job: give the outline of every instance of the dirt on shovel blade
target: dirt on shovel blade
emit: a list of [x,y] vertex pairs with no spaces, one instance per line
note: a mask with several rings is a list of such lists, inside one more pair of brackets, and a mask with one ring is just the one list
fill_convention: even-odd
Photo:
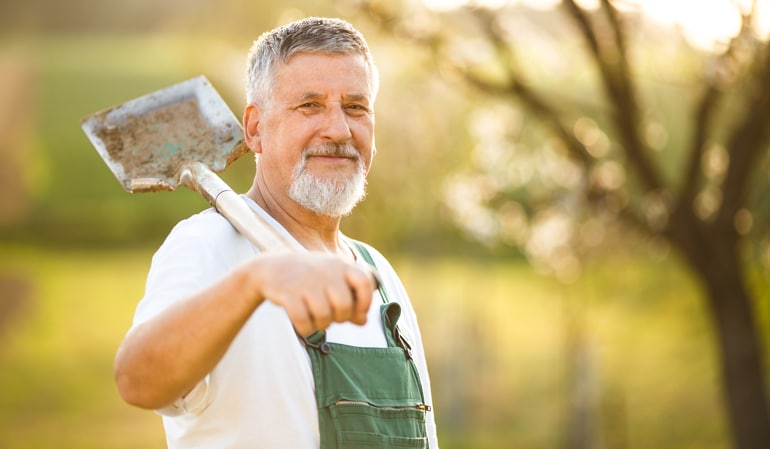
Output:
[[117,163],[122,166],[126,179],[119,180],[125,185],[129,185],[131,179],[150,179],[155,178],[162,182],[155,190],[168,190],[176,187],[179,166],[183,161],[196,160],[202,162],[215,171],[221,171],[244,152],[234,151],[227,155],[219,154],[218,147],[233,140],[234,135],[231,123],[226,124],[226,129],[219,131],[209,124],[202,115],[196,97],[191,98],[164,106],[140,115],[126,114],[117,121],[113,118],[120,115],[119,107],[105,111],[95,117],[97,121],[95,128],[97,137],[102,140],[111,164]]

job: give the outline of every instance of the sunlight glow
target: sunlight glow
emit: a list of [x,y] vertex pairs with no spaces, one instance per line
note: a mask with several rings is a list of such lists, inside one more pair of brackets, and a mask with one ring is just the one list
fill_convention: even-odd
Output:
[[[641,9],[649,18],[658,23],[680,27],[686,38],[693,46],[704,49],[709,49],[720,43],[728,40],[739,32],[741,24],[740,10],[733,2],[722,0],[681,0],[677,1],[665,0],[645,0],[638,2]],[[693,14],[693,10],[697,10],[698,14]]]
[[[624,0],[615,2],[619,8],[641,11],[653,21],[663,25],[680,28],[690,44],[700,49],[711,50],[722,48],[727,41],[739,32],[741,24],[741,13],[750,11],[753,0]],[[421,0],[429,9],[446,11],[467,5],[484,6],[494,8],[509,5],[522,5],[538,9],[548,9],[556,6],[560,0]],[[770,0],[756,0],[755,31],[761,39],[770,39]],[[595,9],[598,5],[598,0],[576,0],[578,4],[586,8]]]

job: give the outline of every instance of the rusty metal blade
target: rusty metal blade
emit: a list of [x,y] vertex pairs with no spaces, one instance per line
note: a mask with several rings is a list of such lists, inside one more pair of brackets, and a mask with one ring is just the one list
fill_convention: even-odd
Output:
[[81,123],[82,128],[98,152],[126,191],[133,192],[143,192],[176,189],[180,184],[179,174],[182,165],[191,160],[198,161],[216,173],[222,172],[239,157],[249,151],[244,142],[240,124],[227,105],[205,76],[199,76],[102,111],[84,118]]
[[173,190],[182,185],[198,192],[215,208],[245,237],[261,250],[296,250],[293,244],[253,210],[224,182],[215,173],[225,170],[230,163],[249,150],[244,141],[241,126],[224,101],[205,77],[200,76],[88,116],[82,120],[82,127],[99,154],[126,190],[130,192]]

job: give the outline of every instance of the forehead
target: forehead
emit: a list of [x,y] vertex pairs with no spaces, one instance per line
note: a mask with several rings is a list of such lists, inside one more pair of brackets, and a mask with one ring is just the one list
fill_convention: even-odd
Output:
[[275,66],[275,95],[286,94],[292,92],[299,92],[304,95],[309,92],[326,93],[339,91],[339,93],[349,95],[363,95],[370,98],[372,94],[372,75],[366,60],[362,55],[350,54],[296,53],[285,63]]

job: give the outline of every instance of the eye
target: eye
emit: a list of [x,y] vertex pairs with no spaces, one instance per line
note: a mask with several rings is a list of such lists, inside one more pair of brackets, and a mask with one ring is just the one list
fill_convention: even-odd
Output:
[[352,103],[345,106],[346,111],[347,110],[349,114],[354,115],[363,115],[369,112],[369,108],[365,105],[356,103]]
[[305,102],[307,103],[303,103],[298,106],[299,109],[307,109],[320,108],[320,104],[316,102]]

